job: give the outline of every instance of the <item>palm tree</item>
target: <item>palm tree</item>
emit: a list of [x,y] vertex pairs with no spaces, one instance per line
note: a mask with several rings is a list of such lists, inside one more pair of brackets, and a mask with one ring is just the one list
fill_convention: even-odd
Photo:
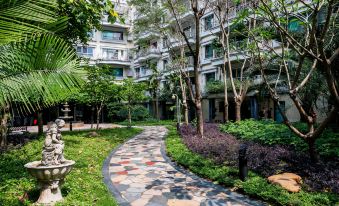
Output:
[[20,112],[25,113],[38,110],[44,107],[53,105],[63,100],[66,94],[78,87],[83,81],[83,73],[80,68],[78,59],[76,55],[75,49],[64,40],[54,34],[66,27],[66,18],[57,19],[54,17],[57,4],[55,0],[36,0],[32,1],[28,0],[0,0],[0,103],[0,117],[1,121],[0,130],[0,146],[6,146],[7,123],[9,116],[9,108],[17,108]]

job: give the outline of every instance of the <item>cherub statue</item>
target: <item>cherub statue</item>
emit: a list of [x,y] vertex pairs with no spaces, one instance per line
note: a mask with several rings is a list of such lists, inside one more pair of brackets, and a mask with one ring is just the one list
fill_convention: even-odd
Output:
[[57,119],[56,121],[49,124],[49,127],[47,131],[42,154],[42,165],[47,166],[54,165],[58,165],[64,163],[66,160],[63,155],[64,146],[64,142],[62,140],[61,130],[60,129],[65,126],[65,121],[61,119]]

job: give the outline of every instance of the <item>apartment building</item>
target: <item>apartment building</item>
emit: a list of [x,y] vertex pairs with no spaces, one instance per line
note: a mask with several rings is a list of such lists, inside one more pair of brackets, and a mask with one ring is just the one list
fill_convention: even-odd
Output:
[[109,65],[112,69],[112,76],[113,74],[118,82],[128,77],[133,77],[132,63],[132,59],[133,59],[131,50],[133,49],[133,37],[131,31],[133,10],[131,10],[127,3],[127,0],[116,0],[112,2],[115,4],[115,9],[119,14],[119,15],[123,16],[125,21],[123,22],[118,21],[112,24],[107,20],[108,15],[103,15],[102,21],[103,31],[93,31],[88,34],[91,38],[87,45],[77,45],[76,47],[78,55],[83,57],[88,58],[90,65]]
[[[218,81],[222,83],[222,71],[223,61],[222,54],[214,48],[213,44],[215,40],[220,34],[220,29],[213,11],[208,8],[201,20],[200,41],[201,45],[200,60],[200,83],[203,96],[202,107],[203,105],[203,114],[205,122],[222,122],[224,110],[224,95],[222,91],[214,93],[207,90],[209,83]],[[185,41],[179,41],[178,39],[162,35],[153,31],[145,31],[135,36],[134,41],[135,54],[133,64],[133,68],[135,72],[134,77],[136,81],[148,81],[152,74],[152,70],[147,66],[151,63],[156,65],[158,71],[162,74],[158,77],[162,88],[167,84],[166,78],[171,72],[166,69],[171,63],[170,53],[180,55],[180,48],[183,44],[187,46]],[[253,73],[247,77],[251,81],[251,86],[242,105],[242,118],[272,118],[279,122],[282,121],[282,117],[277,107],[271,99],[268,94],[257,89],[263,82],[259,73]],[[189,0],[185,5],[188,9],[184,14],[179,16],[182,27],[191,45],[195,46],[195,35],[194,16],[190,9]],[[299,113],[288,96],[286,88],[281,88],[280,97],[280,103],[291,121],[300,121]],[[235,79],[239,78],[238,73],[246,56],[241,54],[241,50],[237,49],[231,50],[230,60],[232,64],[233,74]],[[172,99],[167,99],[159,103],[161,118],[168,118],[168,108],[173,105]],[[186,47],[185,52],[188,62],[186,70],[192,77],[192,82],[194,85],[193,70],[193,59]],[[235,18],[240,11],[248,6],[247,4],[233,5],[230,10],[230,19]],[[228,92],[229,106],[229,115],[230,119],[234,119],[235,115],[234,106],[234,97],[232,92]],[[233,48],[238,48],[247,40],[238,39],[234,38],[231,43]],[[279,51],[280,43],[272,40],[269,44]],[[140,13],[136,9],[134,19],[145,18],[145,15]],[[152,1],[152,5],[160,5],[162,1]],[[194,117],[194,107],[191,105],[192,114],[190,115],[192,120]],[[174,19],[170,14],[168,18]],[[317,106],[325,107],[325,104]],[[318,112],[320,117],[321,112]]]

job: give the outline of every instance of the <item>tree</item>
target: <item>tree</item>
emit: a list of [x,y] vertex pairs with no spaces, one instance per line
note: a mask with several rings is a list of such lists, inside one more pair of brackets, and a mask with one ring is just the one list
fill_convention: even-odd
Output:
[[[168,0],[165,1],[167,5],[171,15],[174,19],[176,25],[180,34],[184,39],[189,50],[192,55],[193,59],[193,63],[195,83],[194,87],[195,91],[193,94],[192,82],[191,84],[189,77],[185,79],[189,92],[192,98],[193,103],[196,109],[197,119],[197,132],[199,136],[204,137],[204,122],[202,110],[202,100],[199,70],[200,72],[200,49],[201,45],[200,40],[200,31],[201,27],[200,22],[208,6],[209,0],[205,1],[189,0],[187,6],[185,5],[185,1],[180,1]],[[195,43],[195,47],[190,43],[189,38],[183,28],[181,16],[188,11],[193,12],[194,18],[193,22],[195,29],[195,37],[194,35]]]
[[114,9],[114,4],[109,0],[58,0],[57,14],[60,16],[68,16],[68,23],[67,28],[60,33],[61,36],[73,43],[79,41],[83,43],[87,43],[89,39],[88,33],[94,30],[102,30],[102,22],[103,14],[107,14],[109,19],[107,19],[110,23],[114,23],[117,20],[123,21],[123,17],[119,17],[118,13]]
[[[268,2],[263,0],[259,0],[259,2],[247,10],[247,17],[255,16],[261,23],[255,29],[249,30],[258,68],[267,87],[270,95],[273,100],[278,107],[287,127],[308,144],[310,157],[315,163],[318,159],[317,153],[315,147],[315,142],[333,118],[338,115],[339,105],[339,85],[338,78],[336,78],[338,65],[339,46],[336,33],[339,27],[338,14],[338,3],[334,0],[303,2],[305,1],[286,2],[282,0]],[[326,92],[330,97],[329,102],[332,102],[327,113],[325,120],[318,124],[314,101],[308,102],[303,102],[302,94],[311,82],[313,75],[318,75],[326,85]],[[289,120],[287,116],[281,107],[278,95],[282,88],[288,91],[288,95],[297,109],[302,119],[306,121],[308,127],[307,131],[303,131],[295,127]],[[279,67],[279,74],[273,85],[269,81],[269,74],[266,72],[273,63]],[[280,45],[277,50],[276,45]]]
[[[114,76],[112,70],[109,66],[103,65],[105,66],[95,66],[86,68],[88,76],[87,77],[87,81],[80,90],[78,94],[75,95],[75,100],[81,103],[87,104],[95,108],[96,114],[96,129],[100,129],[99,128],[100,119],[103,108],[109,103],[113,101],[117,101],[119,92],[119,87],[114,81]],[[93,128],[93,112],[92,114],[91,128]]]
[[[246,78],[245,73],[246,68],[251,66],[253,59],[250,52],[248,52],[249,43],[249,39],[244,29],[239,29],[237,28],[248,27],[247,30],[249,30],[253,24],[234,20],[232,23],[232,12],[237,11],[237,6],[244,6],[246,1],[239,1],[235,3],[225,0],[218,0],[211,3],[210,7],[214,14],[217,20],[217,24],[220,30],[220,36],[217,38],[218,42],[221,46],[220,48],[223,55],[223,64],[222,68],[224,87],[224,111],[225,109],[224,118],[226,123],[228,120],[228,94],[227,79],[231,81],[231,86],[234,97],[235,107],[235,121],[241,121],[241,106],[246,96],[249,85],[248,78]],[[239,66],[235,66],[239,63],[240,67],[240,71],[236,68],[236,74],[234,74],[234,68]],[[236,85],[234,77],[238,79],[239,86]],[[236,53],[232,57],[236,60],[231,60],[231,53]],[[242,41],[235,41],[235,38],[242,39]],[[241,16],[241,11],[237,14]],[[240,42],[240,45],[234,44]],[[227,78],[227,72],[229,75]]]
[[[0,55],[0,111],[1,122],[0,131],[0,146],[6,146],[7,139],[7,122],[10,117],[9,110],[16,109],[22,114],[37,110],[38,109],[56,104],[60,99],[59,94],[82,84],[83,77],[74,48],[62,39],[52,34],[65,28],[66,22],[64,17],[57,21],[54,12],[57,6],[55,1],[38,0],[34,1],[8,1],[0,0],[0,50],[2,51]],[[36,94],[42,94],[39,99],[34,98]]]
[[[188,106],[187,87],[185,84],[184,79],[189,77],[189,72],[186,71],[188,63],[187,59],[185,56],[185,51],[186,43],[183,37],[179,32],[175,24],[173,25],[168,14],[168,7],[164,4],[154,4],[151,2],[146,2],[142,0],[132,0],[131,3],[136,9],[140,13],[144,16],[144,17],[135,19],[134,24],[134,34],[139,35],[137,34],[142,33],[146,30],[160,34],[163,38],[164,44],[168,49],[168,63],[167,67],[162,70],[158,68],[155,63],[151,63],[149,67],[152,71],[152,74],[149,79],[149,83],[152,89],[151,90],[153,94],[153,98],[157,99],[156,95],[156,91],[159,89],[160,79],[173,73],[178,77],[178,81],[174,81],[180,85],[181,91],[182,103],[184,111],[184,120],[185,124],[188,124]],[[174,48],[174,44],[180,42],[179,46],[180,54],[181,55],[177,55]],[[158,106],[155,106],[155,110],[158,111]],[[150,11],[149,8],[153,8]],[[172,80],[174,78],[169,78]]]
[[123,81],[123,84],[120,93],[119,98],[120,96],[121,100],[125,102],[127,106],[128,112],[128,123],[129,121],[128,127],[131,127],[132,119],[132,110],[134,105],[138,103],[140,103],[147,99],[147,97],[145,95],[146,90],[147,86],[145,84],[141,83],[137,83],[133,81],[133,79],[128,78]]
[[148,80],[148,84],[151,95],[152,93],[153,101],[153,107],[155,110],[155,111],[154,115],[156,119],[159,119],[159,98],[158,96],[160,84],[161,75],[162,75],[157,68],[157,67],[156,63],[150,62],[148,64],[148,68],[150,68],[152,72]]

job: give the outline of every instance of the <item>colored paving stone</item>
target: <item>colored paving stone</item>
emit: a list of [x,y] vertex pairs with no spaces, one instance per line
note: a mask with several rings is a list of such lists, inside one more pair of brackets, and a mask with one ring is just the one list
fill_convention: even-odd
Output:
[[104,169],[105,182],[111,191],[115,196],[119,204],[125,206],[208,206],[216,205],[221,206],[233,206],[264,205],[260,202],[251,200],[247,197],[233,192],[227,189],[206,180],[200,178],[178,166],[171,162],[164,152],[164,138],[167,132],[166,127],[145,127],[143,132],[125,143],[116,150],[112,152],[110,157],[106,160],[107,164],[105,164]]

